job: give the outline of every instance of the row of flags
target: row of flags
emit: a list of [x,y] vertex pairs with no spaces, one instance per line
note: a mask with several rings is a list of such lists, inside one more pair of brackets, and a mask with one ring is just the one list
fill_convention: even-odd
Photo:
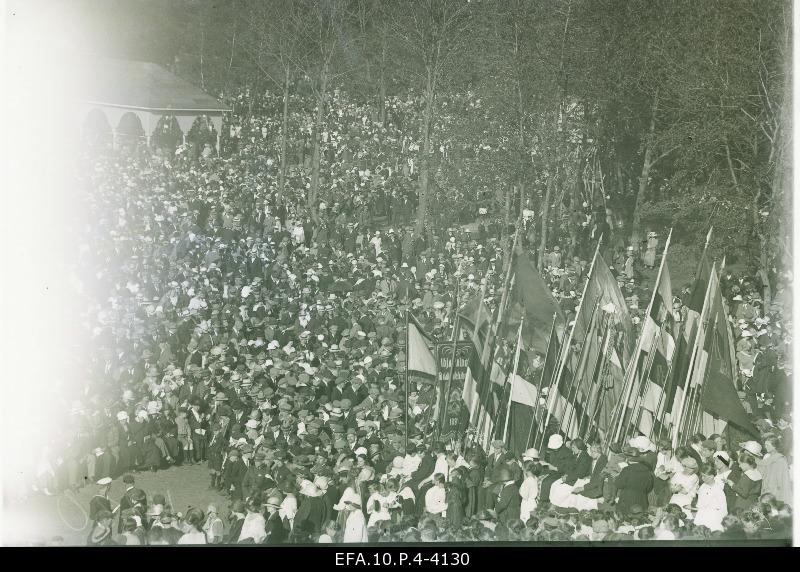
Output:
[[[719,270],[708,257],[709,232],[682,322],[674,320],[672,287],[667,259],[672,234],[667,238],[655,285],[638,337],[625,299],[605,259],[596,250],[574,319],[569,321],[525,252],[516,252],[509,264],[503,289],[507,296],[492,312],[487,306],[484,291],[467,302],[457,313],[455,337],[471,341],[473,346],[461,397],[470,415],[470,437],[486,449],[492,439],[502,439],[516,455],[533,446],[541,448],[547,436],[557,432],[571,439],[600,437],[608,444],[642,434],[652,440],[667,438],[675,445],[686,442],[694,433],[721,433],[729,422],[742,430],[759,435],[739,401],[734,382],[737,371],[733,338],[719,284]],[[412,316],[408,321],[408,372],[435,379],[437,362],[429,347],[432,341]],[[442,399],[450,388],[440,388]]]

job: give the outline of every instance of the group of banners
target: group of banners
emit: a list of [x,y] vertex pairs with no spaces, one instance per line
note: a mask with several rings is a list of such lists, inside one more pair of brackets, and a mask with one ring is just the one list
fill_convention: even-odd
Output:
[[[729,422],[744,432],[758,434],[738,398],[734,380],[737,371],[733,337],[721,291],[717,265],[708,258],[709,233],[683,320],[675,320],[667,256],[671,237],[667,239],[653,291],[640,333],[635,330],[625,298],[598,245],[575,316],[569,323],[543,279],[525,253],[515,253],[507,269],[503,300],[492,312],[487,306],[482,292],[459,309],[453,339],[466,339],[472,347],[463,377],[462,400],[469,413],[471,438],[485,448],[492,439],[501,439],[517,455],[530,447],[541,447],[549,435],[557,432],[568,438],[598,439],[609,445],[641,434],[652,440],[669,439],[675,447],[697,432],[707,435],[721,433]],[[439,381],[438,412],[453,386],[454,370],[442,372],[430,346],[433,342],[411,315],[408,321],[408,372]]]

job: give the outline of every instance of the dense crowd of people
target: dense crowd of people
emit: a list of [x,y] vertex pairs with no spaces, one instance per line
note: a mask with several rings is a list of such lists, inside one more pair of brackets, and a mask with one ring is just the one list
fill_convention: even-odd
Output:
[[[790,275],[775,273],[770,306],[760,300],[764,285],[753,279],[725,273],[722,284],[736,338],[740,397],[763,433],[759,440],[697,434],[686,448],[638,437],[620,446],[549,435],[543,448],[513,456],[499,440],[487,451],[462,438],[469,418],[456,386],[442,418],[453,419],[448,437],[437,440],[434,386],[413,376],[406,408],[405,312],[410,311],[434,338],[451,340],[457,309],[480,293],[491,310],[498,305],[513,236],[485,209],[475,212],[476,227],[428,228],[419,236],[411,225],[416,204],[413,125],[420,106],[414,98],[391,100],[388,127],[376,121],[373,113],[336,92],[333,128],[325,134],[324,198],[315,205],[308,204],[309,156],[306,140],[292,141],[293,159],[286,189],[278,189],[280,98],[242,91],[224,128],[223,154],[181,145],[174,154],[142,148],[90,154],[82,168],[86,207],[93,224],[87,228],[77,273],[93,349],[84,396],[71,404],[71,428],[43,454],[35,489],[45,494],[96,486],[88,544],[156,544],[536,540],[764,539],[789,537],[792,508],[790,473],[791,458]],[[542,262],[543,276],[569,319],[573,318],[596,240],[607,237],[605,252],[638,324],[644,313],[660,250],[656,232],[634,248],[615,235],[606,209],[587,205],[579,243],[551,243]],[[135,473],[196,464],[207,466],[209,485],[230,499],[230,505],[188,509],[169,505],[163,495],[136,487]],[[518,225],[522,246],[538,257],[527,232],[534,224],[527,214]],[[118,503],[108,498],[109,483],[121,478],[128,489]],[[686,317],[679,295],[674,302],[676,323]],[[309,129],[308,118],[295,111],[292,121]]]

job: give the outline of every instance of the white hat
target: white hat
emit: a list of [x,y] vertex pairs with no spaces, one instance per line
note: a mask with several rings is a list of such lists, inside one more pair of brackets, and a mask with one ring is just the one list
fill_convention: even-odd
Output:
[[726,465],[730,464],[731,459],[728,453],[724,451],[718,451],[713,454],[714,458],[718,458],[722,460]]
[[547,445],[547,449],[556,450],[563,446],[563,437],[558,434],[554,434],[549,437]]
[[647,437],[643,436],[639,436],[634,438],[630,439],[629,444],[632,447],[644,453],[644,452],[653,451],[655,448],[651,441]]
[[105,486],[109,485],[114,481],[109,477],[104,477],[97,481],[97,485]]
[[117,413],[117,419],[121,421],[130,419],[129,418],[128,413],[124,411],[121,411]]
[[538,450],[534,448],[530,448],[524,452],[522,456],[523,460],[534,460],[539,459],[539,454]]
[[758,457],[762,457],[762,445],[755,441],[748,441],[740,444],[741,448],[746,451]]
[[368,454],[368,450],[364,447],[359,447],[354,450],[355,455],[359,456],[362,455],[366,455]]
[[259,427],[259,423],[256,419],[251,419],[246,422],[245,426],[251,429],[255,429]]

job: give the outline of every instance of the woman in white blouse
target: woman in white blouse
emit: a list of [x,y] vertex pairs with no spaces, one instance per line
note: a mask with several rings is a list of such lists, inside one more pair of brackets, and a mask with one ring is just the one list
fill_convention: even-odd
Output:
[[689,517],[689,509],[697,493],[699,485],[699,478],[697,474],[698,464],[696,460],[689,456],[681,459],[682,471],[674,474],[670,480],[670,490],[673,493],[668,503],[680,506]]
[[344,521],[344,531],[342,542],[347,543],[359,543],[368,541],[366,520],[363,513],[361,503],[361,496],[356,490],[356,480],[357,474],[351,474],[339,502],[333,508],[338,511]]
[[539,480],[537,474],[536,465],[531,461],[526,461],[523,466],[524,479],[520,487],[519,493],[522,499],[520,506],[520,518],[524,523],[528,521],[532,512],[536,510],[539,493]]
[[367,513],[369,517],[367,528],[375,526],[378,522],[391,520],[391,516],[389,508],[395,500],[396,494],[389,495],[385,485],[381,483],[372,483],[369,485],[370,495],[367,501]]
[[723,531],[722,520],[728,514],[726,496],[724,490],[724,482],[716,478],[716,471],[713,465],[705,464],[700,470],[700,475],[702,482],[698,490],[697,497],[696,514],[693,521],[696,526],[704,526],[713,531]]

